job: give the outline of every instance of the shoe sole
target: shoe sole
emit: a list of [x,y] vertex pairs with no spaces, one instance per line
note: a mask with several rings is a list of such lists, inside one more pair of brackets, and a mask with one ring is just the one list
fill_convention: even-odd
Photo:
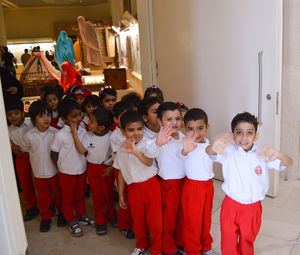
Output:
[[97,235],[102,236],[107,234],[107,230],[106,232],[99,232],[101,233],[97,232],[96,233]]
[[73,234],[71,229],[67,226],[67,230],[70,232],[73,237],[79,237],[83,236],[83,232],[77,234]]

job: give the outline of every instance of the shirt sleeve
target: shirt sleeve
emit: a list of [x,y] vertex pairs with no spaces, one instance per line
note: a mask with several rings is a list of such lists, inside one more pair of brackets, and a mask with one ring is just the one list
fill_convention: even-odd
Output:
[[81,143],[86,151],[88,151],[88,143],[89,145],[88,133],[85,133],[82,139]]
[[30,148],[30,135],[27,131],[22,138],[21,140],[21,144],[22,150],[28,152]]
[[113,152],[117,152],[121,146],[122,142],[118,139],[117,138],[115,135],[111,135],[110,138],[110,142],[111,148]]
[[150,158],[154,158],[158,157],[160,151],[160,147],[156,145],[156,139],[151,139],[153,140],[149,140],[145,141],[145,145],[141,150],[144,154],[145,156]]
[[119,157],[119,152],[117,152],[114,159],[113,166],[115,168],[120,170]]
[[280,171],[282,171],[287,167],[283,166],[280,166],[281,162],[281,160],[277,159],[274,160],[269,162],[268,161],[267,165],[269,169],[276,169]]
[[51,145],[51,150],[55,152],[59,152],[62,146],[62,142],[63,143],[59,132],[57,132],[54,137],[53,141]]

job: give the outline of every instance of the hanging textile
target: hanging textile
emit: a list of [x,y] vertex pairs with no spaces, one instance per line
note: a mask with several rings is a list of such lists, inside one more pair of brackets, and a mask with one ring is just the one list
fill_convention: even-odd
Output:
[[66,61],[61,64],[61,67],[62,70],[60,84],[64,89],[64,92],[66,92],[70,87],[74,86],[78,86],[82,87],[82,81],[80,73],[76,70],[70,62]]
[[72,39],[67,36],[67,32],[63,30],[59,34],[55,48],[55,54],[59,68],[62,72],[61,65],[64,61],[69,61],[73,66],[74,67],[75,65],[75,61],[74,63],[75,58],[75,54],[74,52]]

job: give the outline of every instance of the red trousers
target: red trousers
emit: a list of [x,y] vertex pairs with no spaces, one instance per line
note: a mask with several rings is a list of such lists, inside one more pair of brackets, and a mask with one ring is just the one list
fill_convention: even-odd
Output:
[[183,223],[184,248],[187,255],[201,255],[201,251],[206,252],[212,249],[211,245],[213,241],[212,237],[210,233],[211,223],[211,216],[213,204],[214,189],[212,180],[206,181],[201,181],[186,179],[183,189],[182,196],[182,203],[184,220]]
[[[62,209],[64,217],[69,223],[75,220],[78,220],[78,216],[86,215],[86,210],[84,196],[84,192],[86,184],[86,171],[82,174],[78,175],[72,175],[66,174],[59,172],[59,180],[62,193]],[[75,210],[75,215],[74,213]]]
[[95,215],[96,224],[105,224],[108,218],[110,220],[117,217],[116,212],[114,208],[114,198],[113,200],[114,192],[114,177],[113,175],[103,178],[103,171],[109,166],[102,164],[96,164],[88,163],[87,170],[88,179],[90,187],[92,192],[93,200],[93,204]]
[[28,208],[32,208],[37,206],[37,199],[33,182],[31,165],[30,163],[29,156],[25,153],[17,155],[16,160],[16,168],[22,189],[23,197]]
[[[56,174],[56,175],[50,178],[34,178],[35,186],[37,191],[38,197],[38,202],[41,215],[41,219],[44,219],[49,220],[52,218],[53,214],[49,206],[54,205],[59,213],[62,213],[61,200],[61,192],[59,184],[58,174]],[[53,198],[52,196],[52,192],[54,196]]]
[[163,253],[162,244],[162,212],[161,193],[161,189],[160,184],[157,177],[155,176],[144,182],[140,183],[133,183],[128,186],[128,196],[133,223],[134,232],[136,237],[136,248],[147,249],[150,243],[149,233],[151,237],[152,242],[149,248],[151,255],[157,255]]
[[183,213],[181,203],[181,196],[184,183],[184,177],[183,179],[165,180],[161,178],[162,199],[163,211],[163,250],[166,255],[170,255],[178,251],[178,247],[183,246]]
[[262,209],[260,201],[252,204],[242,204],[226,196],[222,204],[221,211],[220,219],[221,229],[221,247],[222,255],[254,255],[254,246],[253,244],[259,231],[261,225],[261,221]]
[[[121,207],[119,208],[118,223],[118,228],[121,229],[132,229],[133,225],[131,216],[130,211],[128,200],[128,186],[125,182],[124,197],[125,202],[127,202],[127,208],[125,209],[121,208]],[[117,185],[119,185],[118,182],[118,177],[119,171],[118,169],[114,169],[114,175],[117,182]]]

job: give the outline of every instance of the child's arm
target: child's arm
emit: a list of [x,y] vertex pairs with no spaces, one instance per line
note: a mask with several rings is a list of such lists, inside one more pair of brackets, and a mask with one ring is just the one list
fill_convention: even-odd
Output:
[[196,147],[196,145],[194,143],[196,137],[196,133],[194,132],[188,132],[185,137],[184,137],[182,142],[183,146],[183,150],[182,148],[181,154],[185,156],[189,153],[193,151]]
[[147,157],[140,151],[136,148],[134,141],[132,141],[126,140],[122,145],[122,147],[126,149],[121,152],[123,152],[135,155],[141,162],[147,166],[151,166],[153,163],[153,159]]
[[51,155],[50,153],[51,157],[51,158],[53,162],[57,169],[58,169],[58,165],[57,164],[59,153],[57,152],[55,152],[51,150]]
[[272,148],[269,148],[265,150],[264,155],[267,159],[268,157],[268,161],[272,161],[276,159],[279,159],[281,161],[280,166],[283,166],[288,167],[292,165],[293,164],[293,160],[286,154],[282,152],[276,150]]
[[121,208],[125,209],[127,208],[127,204],[124,198],[125,181],[122,175],[121,171],[119,171],[118,176],[118,181],[119,197],[119,204]]
[[112,175],[114,170],[113,166],[111,165],[112,166],[108,166],[105,170],[104,168],[103,175],[102,175],[104,178]]
[[231,133],[224,133],[226,134],[219,135],[212,144],[206,147],[206,152],[209,156],[210,155],[224,154],[224,151],[228,144],[232,143],[233,137]]
[[17,155],[22,154],[22,151],[20,147],[14,144],[11,144],[11,149],[13,153]]
[[77,151],[81,154],[85,154],[87,150],[84,147],[80,141],[78,135],[77,129],[77,125],[73,123],[70,123],[70,126],[74,141],[75,146]]

